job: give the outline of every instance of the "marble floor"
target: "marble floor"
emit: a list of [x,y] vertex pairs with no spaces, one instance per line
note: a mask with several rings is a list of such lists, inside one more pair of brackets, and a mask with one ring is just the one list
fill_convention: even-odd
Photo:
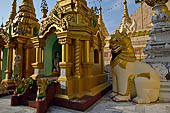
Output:
[[[130,102],[124,102],[116,103],[111,101],[107,96],[107,94],[97,102],[87,110],[83,113],[170,113],[170,103],[159,103],[146,104],[136,105]],[[10,98],[11,96],[0,97],[0,113],[36,113],[36,110],[33,108],[28,107],[24,106],[11,107],[10,104]],[[76,111],[59,107],[55,106],[53,106],[48,109],[48,113],[82,113],[84,112]]]

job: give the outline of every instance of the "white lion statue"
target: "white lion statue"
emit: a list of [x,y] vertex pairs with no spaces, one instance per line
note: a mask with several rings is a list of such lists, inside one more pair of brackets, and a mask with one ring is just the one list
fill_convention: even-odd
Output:
[[132,99],[133,102],[138,103],[149,103],[157,101],[158,97],[159,97],[160,85],[160,76],[157,71],[150,67],[150,65],[142,62],[137,61],[135,56],[133,47],[132,46],[130,38],[126,35],[126,30],[123,30],[121,33],[117,30],[112,36],[110,42],[110,47],[112,54],[111,66],[112,68],[112,83],[113,87],[111,95],[112,96],[112,100],[117,102],[122,101],[127,101],[131,99]]

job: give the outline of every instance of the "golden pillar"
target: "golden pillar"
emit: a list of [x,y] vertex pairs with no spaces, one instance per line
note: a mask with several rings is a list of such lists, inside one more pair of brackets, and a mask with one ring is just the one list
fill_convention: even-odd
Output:
[[0,48],[0,83],[2,79],[2,50]]
[[10,80],[12,76],[12,72],[13,58],[13,52],[14,44],[10,43],[9,43],[4,47],[8,48],[8,52],[7,63],[7,70],[5,71],[6,75],[5,79],[9,80],[9,78]]
[[63,44],[62,47],[62,62],[69,62],[69,45],[67,44]]
[[67,99],[73,98],[73,77],[71,76],[72,74],[72,69],[71,54],[69,53],[73,53],[70,51],[72,51],[71,44],[71,39],[67,38],[62,38],[60,39],[59,37],[59,43],[62,44],[62,62],[59,63],[60,69],[60,78],[59,76],[58,80],[60,84],[60,86],[61,92],[57,94],[57,97]]
[[81,40],[77,39],[75,41],[75,65],[74,63],[75,67],[74,66],[75,69],[74,71],[75,77],[80,78],[80,48],[81,50],[80,45],[80,41]]
[[32,62],[32,57],[35,57],[33,55],[35,54],[31,53],[32,45],[31,43],[26,43],[25,47],[24,45],[25,51],[26,56],[25,54],[26,57],[25,62],[25,71],[24,78],[29,78],[27,77],[31,76],[32,70],[31,64]]
[[[85,80],[82,75],[80,70],[81,68],[81,50],[80,43],[80,39],[76,39],[74,45],[74,75],[75,81],[74,85],[75,89],[75,95],[80,98],[84,95],[84,87],[85,89],[84,84],[84,80]],[[87,56],[84,57],[83,55],[84,59],[85,57],[85,62],[87,62]],[[87,50],[85,50],[85,54],[87,54]],[[85,42],[85,46],[88,46],[86,45],[87,43]],[[87,68],[86,69],[87,71]]]
[[90,61],[90,44],[89,40],[87,40],[83,43],[85,43],[85,46],[82,48],[86,51],[83,52],[85,52],[83,57],[85,58],[85,59],[82,66],[82,70],[84,75],[91,75],[92,73],[91,74],[92,67],[92,63]]
[[34,76],[43,75],[44,74],[43,70],[44,66],[43,61],[44,63],[43,59],[45,59],[41,57],[43,57],[43,49],[41,47],[37,47],[36,50],[36,62],[32,64],[32,65],[34,69]]
[[86,60],[85,58],[86,63],[89,63],[90,59],[90,54],[89,56],[90,52],[90,45],[88,40],[86,41],[85,42],[85,56]]
[[62,62],[60,62],[60,65],[59,63],[61,70],[64,69],[66,73],[65,72],[64,76],[70,76],[71,74],[71,69],[72,65],[71,60],[71,54],[70,54],[72,50],[71,47],[71,39],[67,38],[62,38],[64,39],[59,39],[59,43],[62,44]]
[[101,73],[104,73],[104,50],[102,46],[101,51]]
[[41,48],[42,54],[41,53],[42,58],[41,61],[44,65],[44,48]]
[[34,68],[34,72],[33,76],[35,76],[35,77],[39,75],[44,75],[44,52],[45,40],[43,39],[38,38],[40,37],[34,37],[32,38],[31,39],[31,40],[34,46],[36,53],[36,59],[35,63],[32,63],[32,67]]

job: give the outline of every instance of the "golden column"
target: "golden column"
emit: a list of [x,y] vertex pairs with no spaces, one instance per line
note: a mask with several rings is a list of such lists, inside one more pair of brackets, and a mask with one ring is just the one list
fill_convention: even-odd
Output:
[[60,69],[60,78],[59,76],[58,80],[60,84],[61,91],[57,96],[57,97],[67,99],[73,98],[73,92],[74,94],[73,87],[73,79],[71,78],[74,78],[70,75],[72,75],[72,68],[71,55],[72,51],[71,44],[72,40],[66,37],[67,38],[59,38],[59,43],[62,44],[62,62],[59,63]]
[[28,41],[24,47],[26,52],[25,55],[26,53],[26,57],[25,61],[26,59],[25,64],[25,71],[24,78],[29,78],[27,77],[31,76],[32,70],[31,64],[32,62],[32,58],[34,54],[35,53],[31,53],[31,49],[33,48],[31,43],[29,42]]
[[10,80],[12,76],[12,67],[13,63],[12,65],[13,61],[12,63],[13,59],[13,49],[15,46],[15,45],[11,43],[7,43],[9,44],[5,45],[6,48],[8,48],[8,52],[7,63],[7,70],[5,71],[6,75],[5,79],[8,80]]
[[44,55],[44,49],[45,43],[44,39],[42,39],[38,37],[35,37],[31,38],[33,45],[34,43],[34,47],[36,50],[36,62],[34,63],[32,63],[32,65],[34,69],[34,75],[33,73],[34,76],[43,75],[44,74],[43,69],[44,71],[44,60],[43,62],[44,58],[43,59]]
[[101,50],[101,73],[104,73],[104,47],[102,47]]
[[37,47],[36,50],[36,62],[32,64],[32,65],[34,69],[34,75],[36,76],[45,74],[43,72],[44,67],[43,60],[42,56],[43,58],[43,52],[42,54],[43,50],[41,47]]
[[[74,73],[75,81],[74,86],[75,84],[74,88],[75,86],[75,93],[77,96],[77,97],[81,98],[84,94],[83,90],[84,92],[84,86],[83,82],[84,84],[84,79],[81,74],[80,72],[81,64],[81,59],[80,61],[81,57],[81,50],[80,43],[80,39],[76,39],[74,45],[75,46],[74,50],[75,48],[74,52],[75,56],[74,54]],[[87,63],[87,56],[85,56],[85,60]],[[85,46],[87,46],[87,42],[85,42]],[[84,52],[87,54],[87,51]]]
[[85,57],[85,59],[82,66],[83,70],[82,68],[84,75],[92,75],[92,63],[90,61],[90,44],[89,40],[86,40],[85,43],[85,47],[82,49],[85,49],[84,59]]
[[59,43],[62,44],[62,62],[60,62],[60,65],[59,63],[61,70],[61,71],[65,71],[63,73],[65,74],[62,76],[70,76],[71,74],[71,69],[72,65],[71,60],[71,54],[70,56],[71,50],[71,39],[67,38],[61,38],[63,39],[59,39]]
[[75,77],[80,78],[80,41],[81,40],[77,39],[75,41],[75,71],[74,74],[75,72]]
[[85,41],[85,54],[86,60],[85,58],[86,63],[89,63],[90,59],[90,47],[89,40]]
[[2,48],[0,48],[0,83],[2,79]]

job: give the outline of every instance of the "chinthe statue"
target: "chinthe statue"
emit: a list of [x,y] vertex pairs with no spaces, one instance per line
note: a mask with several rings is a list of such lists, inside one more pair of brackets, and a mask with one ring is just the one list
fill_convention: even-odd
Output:
[[160,88],[160,75],[148,64],[138,61],[135,56],[134,50],[132,46],[130,38],[128,37],[125,28],[121,33],[117,30],[112,36],[110,42],[110,47],[112,54],[111,64],[112,70],[112,83],[113,87],[111,95],[113,101],[117,102],[122,101],[127,101],[132,99],[133,102],[141,104],[144,103],[148,103],[155,102],[158,100]]

